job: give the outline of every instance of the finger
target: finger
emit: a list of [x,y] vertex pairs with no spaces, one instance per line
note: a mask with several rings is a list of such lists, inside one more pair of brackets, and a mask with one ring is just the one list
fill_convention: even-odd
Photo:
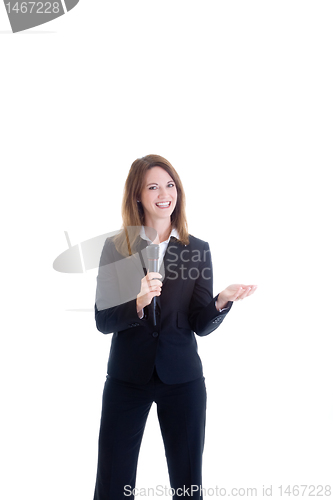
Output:
[[159,290],[152,290],[154,291],[150,291],[147,295],[149,296],[150,300],[150,302],[153,297],[161,295],[161,291]]
[[247,297],[251,292],[252,288],[251,286],[246,286],[246,287],[243,293],[242,294],[241,298],[243,299]]
[[[162,283],[162,281],[160,281],[158,277],[154,278],[154,274],[156,273],[148,273],[142,280],[142,281],[148,284],[151,283],[156,283],[154,282]],[[157,276],[159,276],[158,272],[157,274],[156,272]]]
[[249,285],[246,287],[248,290],[247,296],[253,294],[257,287],[256,285]]
[[240,295],[239,299],[242,300],[246,298],[248,295],[249,291],[248,289],[246,290]]
[[250,295],[255,291],[256,287],[257,286],[250,285],[252,286],[246,286],[243,292],[241,293],[240,298],[242,300]]
[[147,284],[150,290],[151,289],[157,287],[162,287],[163,283],[157,279],[152,279],[154,280],[149,280],[148,279]]
[[241,286],[239,286],[239,288],[235,295],[235,300],[240,300],[242,294],[244,290],[245,289]]
[[152,281],[148,281],[148,286],[149,290],[161,289],[163,283],[158,280],[150,280]]
[[163,278],[162,277],[162,275],[160,273],[156,272],[148,272],[146,276],[148,280],[157,279]]
[[145,304],[148,305],[152,302],[152,300],[155,296],[159,296],[160,294],[159,292],[153,291],[154,292],[149,292],[146,294],[145,295]]
[[160,289],[163,284],[162,281],[161,281],[157,279],[153,280],[149,280],[148,283],[149,288],[155,288],[157,285]]
[[250,295],[254,293],[256,291],[257,287],[256,285],[252,285],[251,288],[251,290],[248,295]]

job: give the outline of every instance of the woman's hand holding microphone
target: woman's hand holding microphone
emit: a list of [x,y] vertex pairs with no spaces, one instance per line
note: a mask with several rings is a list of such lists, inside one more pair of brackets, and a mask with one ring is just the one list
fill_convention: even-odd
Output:
[[162,278],[161,274],[157,272],[148,272],[146,276],[141,280],[141,288],[140,292],[137,296],[136,302],[137,306],[137,312],[140,318],[144,317],[143,316],[143,308],[151,303],[153,297],[158,296],[161,294],[162,281],[158,278]]

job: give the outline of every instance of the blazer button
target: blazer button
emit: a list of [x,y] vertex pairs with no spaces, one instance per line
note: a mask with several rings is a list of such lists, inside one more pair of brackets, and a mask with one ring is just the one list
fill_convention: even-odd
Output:
[[155,337],[159,336],[158,335],[158,332],[153,332],[152,336]]

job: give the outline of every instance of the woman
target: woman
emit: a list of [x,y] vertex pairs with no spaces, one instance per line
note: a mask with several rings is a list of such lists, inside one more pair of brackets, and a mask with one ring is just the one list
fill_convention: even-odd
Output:
[[[200,336],[208,335],[219,326],[235,301],[243,299],[255,292],[256,286],[231,285],[214,297],[212,293],[213,288],[212,265],[208,243],[189,235],[187,228],[184,191],[178,174],[167,160],[157,155],[149,155],[135,161],[132,165],[126,181],[122,206],[123,230],[116,236],[106,240],[101,257],[97,283],[95,314],[97,328],[103,333],[113,333],[106,380],[104,389],[99,444],[98,466],[94,500],[118,500],[122,498],[133,498],[139,450],[146,421],[151,405],[155,402],[165,448],[171,487],[174,491],[174,498],[182,498],[190,493],[191,498],[200,498],[202,459],[205,429],[206,389],[194,332]],[[159,272],[147,272],[147,244],[159,244]]]

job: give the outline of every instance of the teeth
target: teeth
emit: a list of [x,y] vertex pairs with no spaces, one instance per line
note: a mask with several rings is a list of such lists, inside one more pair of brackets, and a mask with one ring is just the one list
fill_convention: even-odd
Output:
[[155,205],[159,206],[166,207],[170,205],[170,202],[165,202],[163,203],[158,203]]

